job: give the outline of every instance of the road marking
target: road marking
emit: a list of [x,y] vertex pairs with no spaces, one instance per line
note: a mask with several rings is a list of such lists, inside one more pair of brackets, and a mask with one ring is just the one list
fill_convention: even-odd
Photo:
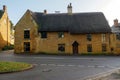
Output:
[[68,65],[66,66],[72,67],[76,66],[74,65]]
[[39,64],[42,66],[47,66],[47,64]]
[[[56,67],[54,66],[58,67],[56,66],[61,67],[65,67],[63,66],[70,67],[77,67],[82,68],[86,67],[91,68],[109,68],[107,67],[111,68],[115,68],[110,66],[106,66],[94,65],[77,65],[67,64],[69,65],[63,64],[40,64],[40,66],[52,66]],[[35,65],[37,65],[36,63]]]
[[96,67],[94,66],[88,66],[86,67],[92,68]]
[[48,64],[48,66],[56,66],[56,64]]
[[55,66],[59,66],[62,67],[66,65],[57,65]]

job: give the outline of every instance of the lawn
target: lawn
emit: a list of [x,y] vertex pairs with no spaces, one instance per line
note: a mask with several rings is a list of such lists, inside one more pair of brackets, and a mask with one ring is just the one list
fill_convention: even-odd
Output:
[[19,62],[10,62],[4,61],[0,61],[0,73],[3,73],[14,72],[26,70],[33,67],[32,66],[32,65],[27,63]]

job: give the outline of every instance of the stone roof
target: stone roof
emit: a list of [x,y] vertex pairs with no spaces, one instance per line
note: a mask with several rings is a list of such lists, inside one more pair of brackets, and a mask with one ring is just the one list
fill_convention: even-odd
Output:
[[74,34],[77,33],[75,34],[82,33],[110,33],[111,31],[111,29],[109,25],[108,24],[107,20],[105,18],[104,14],[101,12],[84,13],[73,13],[70,15],[67,13],[63,13],[55,14],[57,13],[51,14],[46,14],[38,12],[32,12],[32,15],[34,19],[38,25],[39,27],[39,31],[55,32],[66,31],[64,32],[69,32]]

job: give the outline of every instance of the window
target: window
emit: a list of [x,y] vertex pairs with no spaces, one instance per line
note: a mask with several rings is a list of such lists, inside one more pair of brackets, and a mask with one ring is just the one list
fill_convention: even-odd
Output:
[[91,41],[92,39],[92,35],[91,34],[87,34],[87,41]]
[[87,50],[88,52],[92,52],[92,45],[90,44],[87,45]]
[[47,32],[41,32],[41,38],[47,38]]
[[58,51],[63,52],[65,52],[65,44],[58,44]]
[[30,42],[24,42],[24,52],[29,52],[30,50]]
[[63,38],[64,36],[64,32],[58,32],[58,38]]
[[116,39],[119,40],[120,40],[120,33],[116,33]]
[[102,52],[106,52],[107,50],[106,44],[102,44]]
[[106,34],[102,34],[102,42],[105,42],[106,40]]
[[24,39],[30,39],[30,31],[28,30],[24,30]]

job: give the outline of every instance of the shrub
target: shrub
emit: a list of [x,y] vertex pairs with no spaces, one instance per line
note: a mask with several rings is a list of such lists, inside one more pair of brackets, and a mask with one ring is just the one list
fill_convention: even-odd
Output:
[[4,50],[10,50],[14,49],[14,45],[8,45],[10,46],[5,46],[1,49]]

